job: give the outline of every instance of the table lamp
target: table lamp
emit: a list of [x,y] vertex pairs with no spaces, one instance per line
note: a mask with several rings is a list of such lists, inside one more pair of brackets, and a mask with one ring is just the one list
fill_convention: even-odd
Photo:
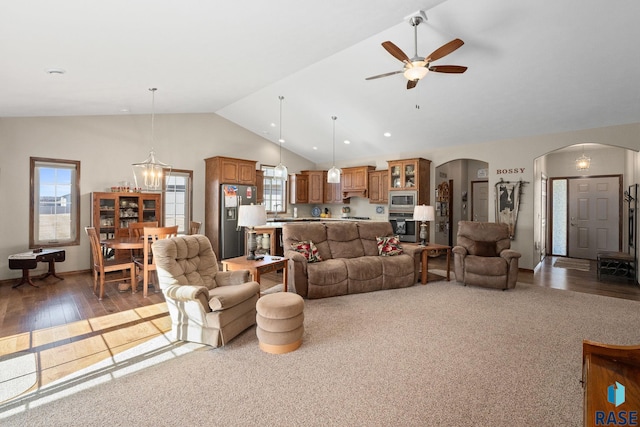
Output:
[[420,245],[425,246],[427,243],[428,236],[427,227],[427,221],[433,221],[435,218],[435,211],[433,206],[418,205],[414,207],[413,220],[421,222],[419,236],[421,240]]
[[238,227],[247,227],[249,255],[247,257],[248,260],[256,260],[255,252],[257,248],[256,235],[255,226],[263,225],[266,224],[266,209],[264,205],[252,205],[240,205],[238,215]]

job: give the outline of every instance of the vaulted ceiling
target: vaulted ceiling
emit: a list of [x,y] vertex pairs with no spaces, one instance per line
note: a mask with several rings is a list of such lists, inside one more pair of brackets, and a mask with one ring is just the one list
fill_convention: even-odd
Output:
[[[147,114],[151,111],[150,87],[156,87],[155,113],[216,113],[276,143],[280,124],[278,96],[284,96],[282,124],[284,147],[319,164],[332,160],[332,115],[336,116],[337,153],[341,160],[394,155],[401,152],[627,123],[640,122],[640,54],[637,45],[640,38],[640,3],[636,0],[561,0],[557,1],[459,0],[332,0],[312,2],[288,0],[230,2],[191,0],[115,0],[100,2],[81,0],[7,0],[0,3],[0,117]],[[403,65],[380,46],[389,39],[411,57],[414,53],[414,32],[404,18],[424,9],[428,20],[418,27],[418,55],[424,56],[456,37],[466,42],[461,48],[435,63],[469,66],[465,74],[429,73],[410,91],[402,74],[366,81],[368,76],[399,70]],[[51,73],[51,69],[63,69],[65,74]]]

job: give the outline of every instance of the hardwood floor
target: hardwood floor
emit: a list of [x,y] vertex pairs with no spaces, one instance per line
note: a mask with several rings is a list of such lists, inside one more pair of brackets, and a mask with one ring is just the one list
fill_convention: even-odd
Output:
[[[163,295],[151,289],[146,299],[139,290],[136,294],[117,292],[117,282],[106,285],[104,299],[99,302],[93,291],[92,279],[89,273],[64,275],[64,281],[52,277],[34,281],[38,288],[25,285],[13,289],[13,281],[0,284],[0,365],[18,354],[37,353],[36,379],[33,385],[22,392],[36,389],[56,380],[167,332],[172,328]],[[520,271],[518,281],[539,286],[640,301],[640,286],[629,280],[604,276],[602,281],[597,281],[595,262],[591,262],[590,271],[583,271],[554,267],[555,257],[548,257],[536,271]],[[263,289],[281,282],[281,273],[270,273],[262,276]],[[443,255],[429,260],[430,269],[446,269],[446,260]],[[13,380],[5,375],[0,378],[0,388]],[[429,273],[428,281],[443,279],[436,274]],[[455,274],[451,271],[452,281]]]

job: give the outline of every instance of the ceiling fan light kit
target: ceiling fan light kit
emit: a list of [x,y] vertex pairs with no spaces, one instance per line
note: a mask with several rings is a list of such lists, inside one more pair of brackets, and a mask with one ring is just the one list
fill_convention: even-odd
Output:
[[368,77],[366,80],[370,80],[402,73],[408,81],[407,85],[407,89],[411,89],[415,87],[419,81],[427,75],[429,71],[444,73],[464,73],[468,68],[464,66],[451,65],[431,66],[433,62],[453,52],[463,45],[463,41],[459,39],[455,39],[447,43],[434,51],[429,55],[425,57],[418,56],[417,37],[417,26],[428,19],[424,11],[419,11],[404,18],[414,27],[414,44],[415,50],[414,57],[410,58],[398,47],[390,41],[383,42],[382,45],[392,56],[404,63],[404,68],[401,70]]

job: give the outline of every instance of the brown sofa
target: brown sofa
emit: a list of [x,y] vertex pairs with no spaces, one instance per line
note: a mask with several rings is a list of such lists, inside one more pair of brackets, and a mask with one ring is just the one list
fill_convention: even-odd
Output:
[[456,245],[453,249],[456,281],[461,282],[465,284],[502,289],[514,288],[516,284],[518,271],[518,261],[521,256],[519,252],[510,249],[509,230],[507,224],[483,222],[459,221]]
[[[415,247],[404,245],[402,254],[390,256],[378,256],[377,237],[392,236],[393,230],[390,222],[366,221],[361,222],[345,221],[328,221],[326,222],[300,222],[288,223],[283,226],[283,246],[288,262],[288,285],[304,298],[318,298],[412,286],[418,281],[420,265],[420,251]],[[304,255],[291,248],[299,243],[312,241],[317,248],[321,262],[308,262]]]

